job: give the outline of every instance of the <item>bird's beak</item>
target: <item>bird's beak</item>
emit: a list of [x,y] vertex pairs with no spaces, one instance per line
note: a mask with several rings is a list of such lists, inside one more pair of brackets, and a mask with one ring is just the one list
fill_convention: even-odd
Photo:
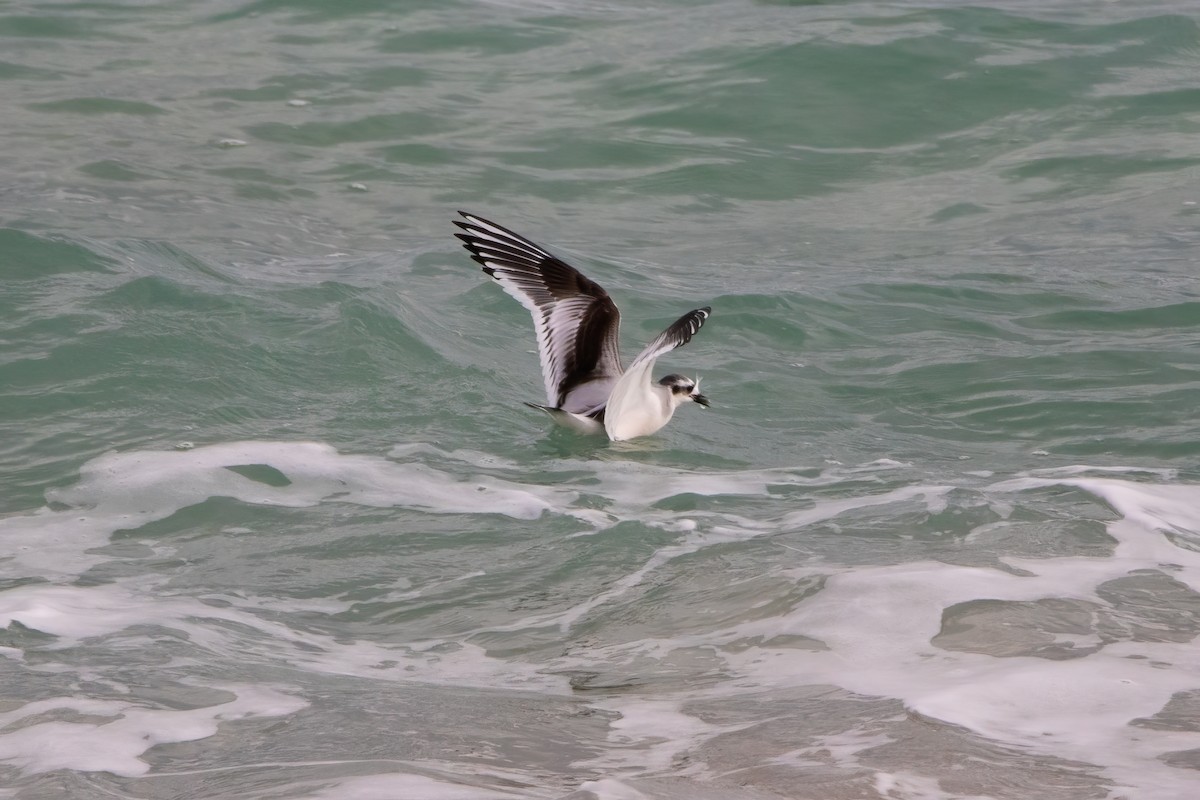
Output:
[[710,405],[709,401],[705,395],[698,393],[694,393],[690,395],[692,400],[703,407],[708,408]]

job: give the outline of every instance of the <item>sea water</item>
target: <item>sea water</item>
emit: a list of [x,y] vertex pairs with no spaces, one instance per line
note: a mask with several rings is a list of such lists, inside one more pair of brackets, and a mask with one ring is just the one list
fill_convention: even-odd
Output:
[[[0,798],[328,798],[332,800],[762,800],[1193,799],[1200,785],[1200,304],[1196,260],[1200,238],[1200,13],[1183,0],[947,2],[334,2],[330,0],[0,3]],[[473,265],[451,234],[458,208],[485,216],[553,249],[607,289],[621,309],[627,358],[687,309],[711,304],[714,315],[689,344],[659,361],[659,370],[701,377],[713,408],[686,407],[655,437],[617,444],[553,429],[521,402],[544,400],[529,315]]]

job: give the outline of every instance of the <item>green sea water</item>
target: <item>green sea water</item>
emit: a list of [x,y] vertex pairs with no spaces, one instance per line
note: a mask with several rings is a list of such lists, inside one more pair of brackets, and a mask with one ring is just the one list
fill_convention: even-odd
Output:
[[[1191,798],[1200,779],[1200,282],[1200,7],[1182,0],[954,2],[542,1],[134,0],[0,3],[0,797],[694,800]],[[712,305],[708,324],[658,369],[700,377],[713,408],[686,407],[656,436],[619,445],[554,429],[521,402],[544,400],[530,315],[474,265],[451,234],[459,208],[494,220],[551,249],[606,288],[621,309],[627,358],[687,309]]]

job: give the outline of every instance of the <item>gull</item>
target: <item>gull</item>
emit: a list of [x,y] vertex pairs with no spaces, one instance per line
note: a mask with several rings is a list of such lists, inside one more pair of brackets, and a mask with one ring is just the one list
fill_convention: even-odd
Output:
[[477,263],[532,314],[547,398],[546,404],[525,403],[550,415],[555,422],[584,433],[606,433],[611,440],[621,441],[655,433],[670,421],[676,408],[689,401],[708,408],[708,399],[698,391],[698,381],[674,373],[654,382],[651,374],[657,358],[687,343],[710,315],[711,307],[698,308],[684,314],[644,348],[626,370],[622,368],[618,345],[619,311],[605,290],[573,267],[536,244],[491,221],[460,210],[461,219],[453,222],[465,232],[456,234]]

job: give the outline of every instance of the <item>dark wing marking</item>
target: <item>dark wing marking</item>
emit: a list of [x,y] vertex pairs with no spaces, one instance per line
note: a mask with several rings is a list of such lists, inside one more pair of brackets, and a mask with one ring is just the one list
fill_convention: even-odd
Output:
[[530,311],[534,322],[548,405],[579,413],[595,412],[597,404],[602,408],[612,385],[622,372],[618,348],[619,311],[604,289],[571,266],[531,241],[485,219],[460,211],[465,220],[453,222],[466,233],[455,234],[485,272],[498,281],[503,289]]
[[630,370],[641,363],[648,360],[652,361],[666,353],[689,342],[692,336],[697,333],[711,313],[711,307],[705,307],[687,312],[673,323],[661,334],[652,341],[633,361],[630,365]]

